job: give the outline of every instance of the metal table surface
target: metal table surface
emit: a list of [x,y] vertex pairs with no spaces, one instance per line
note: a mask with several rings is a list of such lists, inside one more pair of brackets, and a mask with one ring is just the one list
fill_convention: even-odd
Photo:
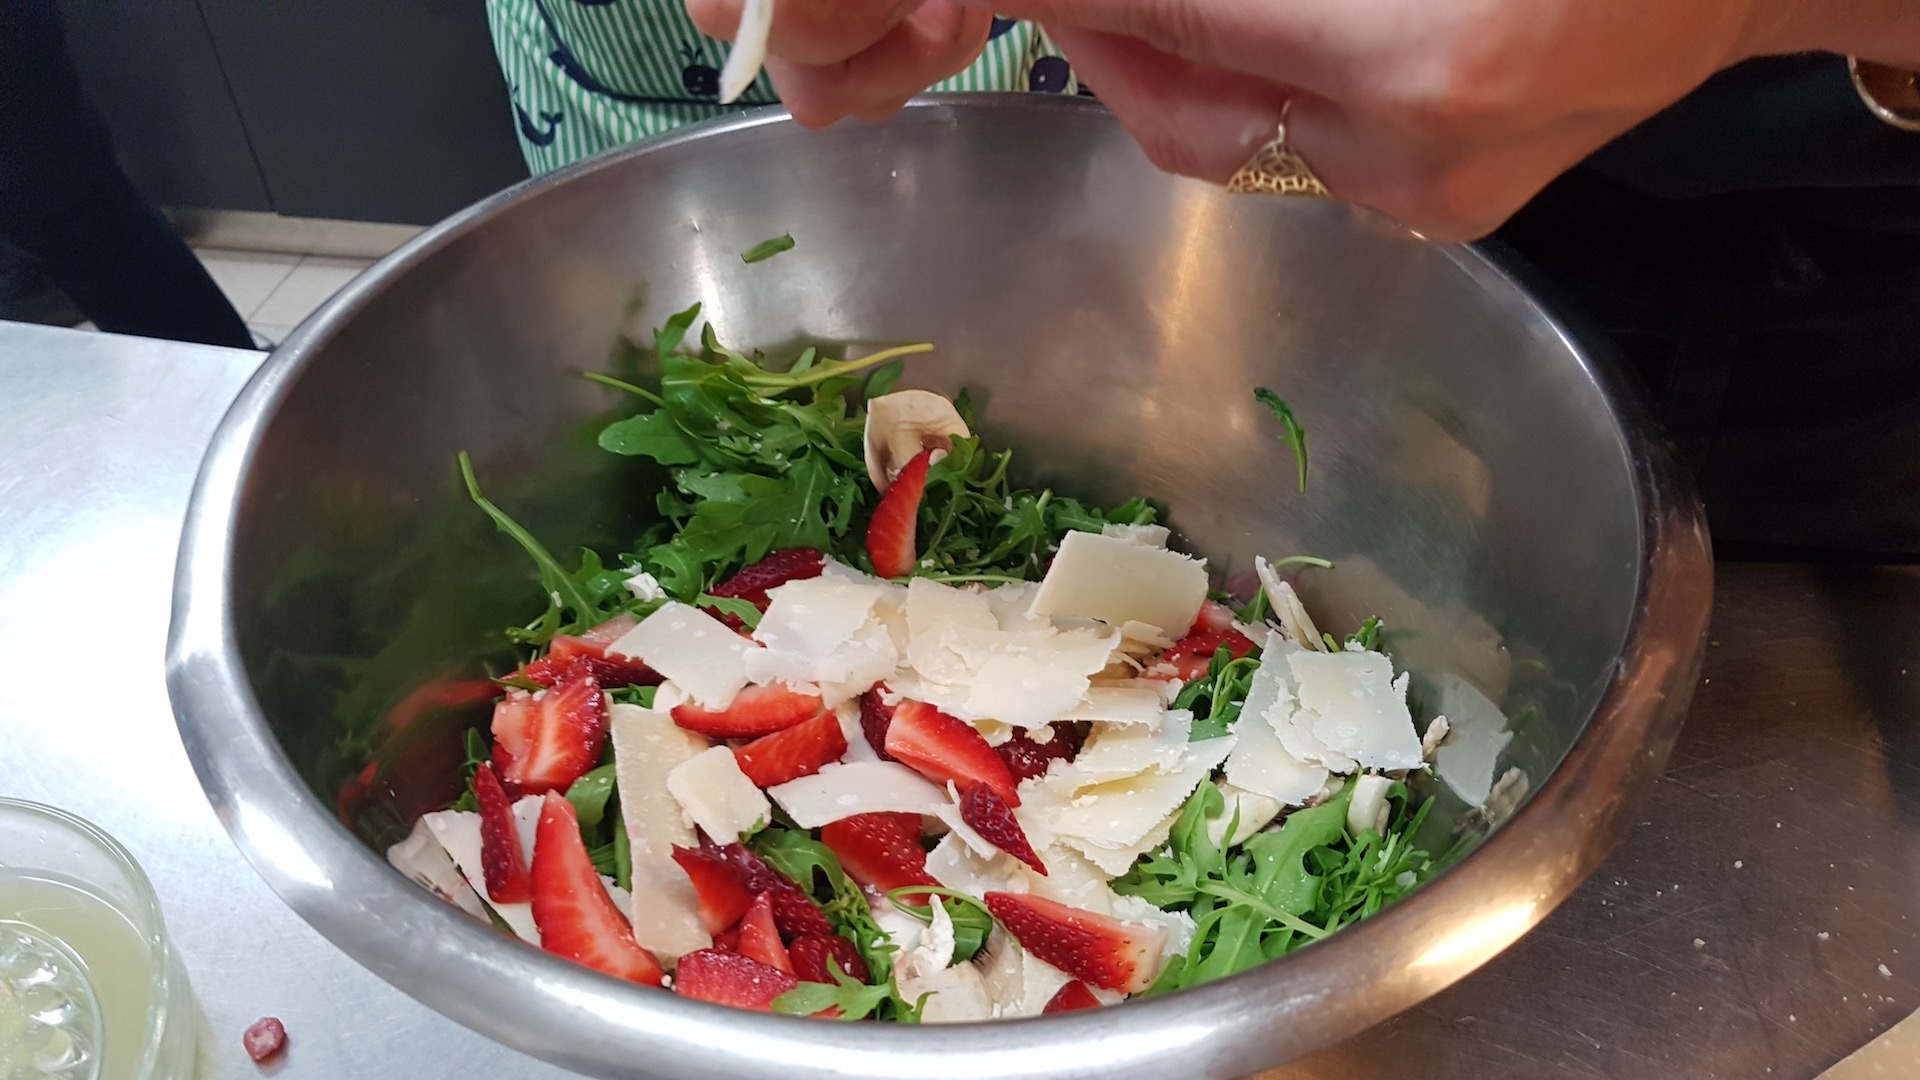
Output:
[[[1712,646],[1686,733],[1638,826],[1602,870],[1526,939],[1450,991],[1345,1045],[1266,1075],[1269,1080],[1349,1080],[1416,1075],[1433,1078],[1812,1078],[1920,1005],[1920,618],[1920,568],[1721,564]],[[238,856],[202,795],[173,726],[161,669],[176,540],[199,455],[226,405],[261,360],[259,354],[0,323],[0,392],[11,405],[0,431],[0,648],[16,676],[0,682],[0,793],[50,803],[87,816],[124,841],[152,877],[202,1008],[200,1074],[211,1079],[258,1075],[241,1050],[239,1032],[262,1014],[285,1020],[292,1051],[277,1073],[286,1077],[488,1077],[521,1080],[569,1075],[494,1044],[416,1004],[359,967],[294,916]]]

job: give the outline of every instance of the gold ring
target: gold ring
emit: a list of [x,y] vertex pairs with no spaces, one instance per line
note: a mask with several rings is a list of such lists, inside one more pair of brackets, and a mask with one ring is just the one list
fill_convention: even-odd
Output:
[[1230,193],[1299,196],[1327,199],[1332,197],[1328,189],[1296,150],[1289,144],[1286,127],[1286,115],[1284,111],[1275,137],[1260,148],[1227,182],[1226,190]]

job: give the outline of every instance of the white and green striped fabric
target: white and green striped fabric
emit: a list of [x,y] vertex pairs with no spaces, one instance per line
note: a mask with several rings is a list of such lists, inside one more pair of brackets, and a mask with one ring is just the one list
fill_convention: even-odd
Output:
[[[717,103],[719,72],[730,46],[698,33],[679,0],[488,0],[487,7],[493,40],[512,95],[521,147],[531,170],[538,175],[606,149],[744,108],[778,101],[764,71],[737,104],[724,106]],[[1031,24],[996,19],[992,39],[975,65],[933,89],[957,91],[1024,90],[1072,94],[1078,91],[1072,73],[1046,36]]]

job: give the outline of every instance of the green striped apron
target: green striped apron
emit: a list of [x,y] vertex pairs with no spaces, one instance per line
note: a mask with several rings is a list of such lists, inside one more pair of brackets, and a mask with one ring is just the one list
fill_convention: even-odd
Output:
[[[698,33],[679,0],[487,0],[491,33],[512,97],[520,143],[531,171],[537,175],[601,151],[744,108],[778,101],[764,71],[736,104],[723,106],[717,102],[719,72],[730,45]],[[984,53],[971,67],[933,89],[952,91],[1028,90],[1073,94],[1079,90],[1070,68],[1041,30],[1031,24],[997,19]]]

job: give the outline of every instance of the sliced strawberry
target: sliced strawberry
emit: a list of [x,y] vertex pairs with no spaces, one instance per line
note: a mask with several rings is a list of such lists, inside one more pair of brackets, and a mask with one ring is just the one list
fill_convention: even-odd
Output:
[[833,984],[837,982],[828,967],[829,962],[834,963],[841,971],[862,983],[868,982],[870,975],[869,969],[852,942],[836,933],[822,935],[805,935],[794,940],[788,948],[796,976],[802,981]]
[[882,761],[891,761],[895,760],[885,749],[886,735],[896,708],[885,703],[883,695],[886,689],[884,682],[869,689],[861,695],[860,702],[862,730],[868,743]]
[[1234,629],[1236,618],[1232,609],[1214,600],[1206,600],[1202,605],[1195,619],[1188,630],[1187,636],[1191,637],[1206,633],[1230,630]]
[[814,717],[781,731],[761,737],[734,751],[739,768],[756,786],[768,787],[813,774],[826,764],[836,761],[847,752],[847,741],[838,718],[832,711],[823,710]]
[[1016,729],[1010,739],[993,748],[1006,764],[1017,785],[1020,781],[1044,775],[1054,760],[1072,761],[1078,752],[1079,734],[1072,722],[1058,721],[1050,725],[1054,736],[1045,743],[1037,742],[1024,730]]
[[489,898],[498,903],[520,903],[531,898],[528,871],[509,799],[500,781],[489,764],[483,763],[478,766],[473,781],[473,789],[480,816],[481,852],[485,890]]
[[1080,1010],[1100,1007],[1100,1003],[1085,983],[1075,979],[1062,986],[1043,1008],[1043,1014]]
[[671,856],[693,883],[699,902],[699,916],[703,926],[711,935],[737,924],[751,905],[754,893],[748,887],[745,875],[720,849],[711,847],[690,848],[674,845]]
[[674,990],[680,995],[704,1001],[757,1011],[770,1012],[773,1000],[798,985],[795,976],[740,954],[704,949],[680,957],[675,975]]
[[627,686],[654,686],[664,681],[664,676],[645,664],[631,658],[582,656],[557,658],[551,654],[523,665],[517,674],[543,686],[552,687],[575,662],[584,662],[605,690]]
[[786,948],[783,944],[774,920],[772,908],[772,894],[764,892],[756,896],[740,923],[737,951],[743,955],[791,974],[793,970]]
[[[861,813],[830,823],[822,828],[819,839],[835,854],[843,869],[857,882],[884,892],[905,886],[939,884],[926,870],[926,853],[921,844],[921,819],[916,813]],[[923,894],[910,898],[925,902]]]
[[540,794],[566,788],[596,765],[607,733],[607,706],[600,686],[584,658],[577,658],[563,678],[554,686],[537,694],[512,689],[496,706],[491,728],[495,741],[492,764],[505,784],[521,794]]
[[916,538],[917,516],[924,492],[933,449],[920,452],[906,465],[881,497],[868,526],[865,545],[876,576],[892,578],[908,575],[917,561]]
[[1158,926],[1128,923],[1039,896],[995,891],[983,894],[988,910],[1026,950],[1074,977],[1104,988],[1132,994],[1146,988],[1157,974],[1165,931]]
[[988,841],[1045,876],[1048,872],[1004,800],[990,786],[977,784],[965,789],[960,804],[962,820]]
[[584,846],[572,803],[551,791],[544,797],[530,876],[532,914],[540,935],[543,949],[615,977],[654,986],[662,983],[664,972],[652,954],[636,942],[631,923],[612,901]]
[[825,559],[820,551],[810,548],[776,550],[759,561],[744,568],[732,577],[708,590],[712,596],[745,600],[764,611],[769,602],[768,591],[792,581],[819,577],[823,571]]
[[677,705],[672,710],[673,722],[686,729],[717,738],[753,738],[778,732],[814,717],[824,706],[819,695],[799,692],[780,682],[764,685],[750,685],[742,689],[725,709],[710,710],[691,703]]
[[907,700],[897,706],[886,736],[886,749],[893,757],[940,785],[952,780],[963,789],[980,783],[991,787],[1011,807],[1020,803],[1014,780],[1006,764],[974,727],[923,702]]
[[789,940],[808,934],[829,934],[833,932],[833,925],[814,901],[793,882],[769,866],[755,854],[739,843],[732,843],[717,849],[742,875],[748,890],[753,894],[770,893],[775,923],[784,937]]
[[712,933],[712,948],[719,951],[736,953],[740,951],[740,930],[736,927]]
[[1245,657],[1255,647],[1255,643],[1236,630],[1228,629],[1192,635],[1177,642],[1162,654],[1158,663],[1171,666],[1176,677],[1186,682],[1206,675],[1215,652],[1224,645],[1235,659]]

